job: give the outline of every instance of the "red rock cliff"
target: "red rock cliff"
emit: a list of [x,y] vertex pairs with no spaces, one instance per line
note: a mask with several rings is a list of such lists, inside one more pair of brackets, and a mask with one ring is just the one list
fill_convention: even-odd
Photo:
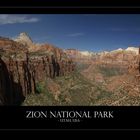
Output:
[[54,78],[57,76],[63,76],[70,73],[74,71],[74,67],[75,67],[72,61],[73,60],[68,59],[64,52],[60,49],[47,44],[42,46],[36,50],[31,52],[28,51],[27,47],[24,46],[19,43],[16,42],[8,39],[2,38],[0,38],[0,105],[14,105],[21,104],[26,96],[28,94],[32,94],[36,93],[36,83],[46,80],[47,77]]

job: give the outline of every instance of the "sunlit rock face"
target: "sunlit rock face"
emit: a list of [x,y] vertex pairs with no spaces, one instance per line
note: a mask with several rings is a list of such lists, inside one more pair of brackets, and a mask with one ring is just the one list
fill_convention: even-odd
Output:
[[33,41],[32,40],[30,36],[29,38],[29,35],[27,33],[23,32],[24,33],[20,33],[19,35],[14,41],[21,43],[24,45],[29,45],[27,46],[33,45]]
[[133,47],[129,47],[126,49],[124,50],[126,51],[135,52],[133,53],[139,54],[139,48]]
[[[31,40],[25,33],[21,33],[19,37],[18,37],[16,41],[11,40],[7,38],[0,38],[0,105],[18,105],[22,103],[26,96],[27,95],[36,93],[36,86],[38,82],[44,82],[48,76],[50,78],[54,78],[57,76],[63,76],[68,74],[74,71],[75,66],[72,61],[72,60],[68,58],[64,52],[60,49],[51,45],[47,44],[40,46],[34,46],[34,47],[35,49],[30,50],[30,44],[34,43]],[[38,47],[37,50],[35,47]]]

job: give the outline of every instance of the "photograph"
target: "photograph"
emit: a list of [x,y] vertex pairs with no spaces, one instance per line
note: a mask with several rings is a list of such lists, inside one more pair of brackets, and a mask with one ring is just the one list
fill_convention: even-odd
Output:
[[76,131],[80,130],[84,131],[108,131],[139,130],[140,106],[140,18],[140,8],[89,7],[58,7],[56,7],[27,7],[1,8],[0,15],[0,121],[0,131],[22,131],[43,130],[45,133],[47,130],[70,131],[68,130]]
[[140,22],[140,14],[0,14],[0,105],[3,106],[139,106],[140,104]]

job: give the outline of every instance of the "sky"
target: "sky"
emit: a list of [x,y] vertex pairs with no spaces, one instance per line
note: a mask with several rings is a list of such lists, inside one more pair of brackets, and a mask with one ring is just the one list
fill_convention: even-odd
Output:
[[126,48],[132,46],[136,47],[140,46],[140,14],[31,14],[8,14],[10,15],[4,14],[0,14],[0,36],[4,37],[15,38],[22,32],[27,32],[34,42],[39,43],[49,43],[54,45],[57,47],[65,49],[71,48],[72,49],[77,49],[83,51],[87,50],[88,51],[100,52],[101,51],[109,51],[114,50],[120,48]]

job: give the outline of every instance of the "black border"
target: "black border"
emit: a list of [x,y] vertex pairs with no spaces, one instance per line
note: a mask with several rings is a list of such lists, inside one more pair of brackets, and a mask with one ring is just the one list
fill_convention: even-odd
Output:
[[36,0],[24,1],[14,0],[10,1],[6,0],[5,1],[1,1],[1,7],[16,7],[14,6],[19,7],[37,7],[35,6],[40,7],[46,6],[53,7],[78,7],[87,6],[104,7],[117,7],[115,6],[119,7],[122,6],[120,7],[137,6],[139,5],[139,2],[136,0],[131,1],[119,0],[121,1],[117,0],[93,0],[95,1],[89,0],[66,0],[68,1],[64,0]]
[[[117,106],[119,107],[107,106],[68,106],[70,107],[64,106],[51,106],[43,107],[35,106],[37,107],[25,106],[27,107],[21,106],[2,106],[4,107],[0,107],[0,122],[4,122],[0,124],[0,130],[58,130],[66,130],[64,129],[71,130],[140,130],[139,120],[140,116],[140,108],[139,106],[135,107]],[[27,115],[26,111],[44,111],[42,112],[48,111],[46,112],[53,111],[69,111],[67,112],[74,111],[89,111],[92,116],[94,115],[94,111],[102,111],[100,112],[107,111],[113,111],[113,114],[114,118],[96,118],[92,117],[90,120],[89,118],[79,119],[82,121],[78,122],[60,122],[59,119],[55,118],[28,118],[27,120],[26,115]]]
[[103,7],[90,6],[74,7],[76,6],[70,7],[51,7],[47,6],[39,7],[25,7],[21,6],[23,7],[0,7],[0,13],[3,14],[34,14],[140,14],[140,6],[134,7]]

